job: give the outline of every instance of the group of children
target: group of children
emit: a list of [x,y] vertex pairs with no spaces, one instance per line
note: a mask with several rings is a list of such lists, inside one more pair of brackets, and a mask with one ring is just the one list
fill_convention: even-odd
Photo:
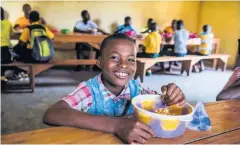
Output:
[[[14,60],[16,60],[28,63],[32,63],[36,62],[34,58],[32,56],[32,45],[34,40],[32,40],[32,30],[40,30],[40,28],[49,39],[53,39],[54,38],[54,34],[45,26],[46,23],[44,19],[40,17],[39,13],[36,11],[32,11],[30,5],[26,3],[23,7],[24,16],[21,17],[16,20],[14,27],[12,27],[11,22],[10,24],[9,20],[5,19],[5,12],[3,8],[1,6],[1,60],[1,64],[11,63]],[[1,76],[1,80],[3,81],[7,81],[7,79],[4,74],[5,74],[5,71],[9,69],[14,70],[14,74],[12,75],[12,79],[16,79],[23,80],[24,78],[28,79],[28,75],[27,75],[26,71],[23,70],[16,67],[2,67]],[[13,33],[13,29],[16,31],[21,32],[21,34],[19,38],[19,40],[16,46],[11,46],[10,39],[10,38]]]

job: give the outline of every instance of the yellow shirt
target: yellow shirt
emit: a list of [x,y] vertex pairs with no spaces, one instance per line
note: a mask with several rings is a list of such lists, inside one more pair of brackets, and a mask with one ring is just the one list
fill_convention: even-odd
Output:
[[30,25],[30,23],[29,18],[28,20],[25,16],[21,16],[23,17],[20,17],[16,20],[15,25],[19,25],[19,28],[22,29],[29,25]]
[[[27,46],[27,48],[31,49],[31,47],[29,43],[27,42],[29,42],[30,38],[30,33],[28,28],[24,28],[22,33],[19,39],[24,42],[29,44]],[[52,39],[54,38],[54,34],[45,26],[43,27],[45,27],[47,38],[48,36],[51,40]],[[35,22],[30,25],[34,25],[39,24],[40,26],[40,23],[39,22]]]
[[169,26],[165,28],[164,31],[166,31],[168,33],[173,34],[174,32],[174,31],[171,26]]
[[143,45],[144,45],[146,49],[145,48],[145,53],[159,53],[160,51],[161,37],[159,33],[157,32],[151,32],[145,39]]
[[10,44],[10,36],[13,31],[11,23],[10,24],[9,20],[1,20],[1,47],[6,46],[8,46],[9,48]]

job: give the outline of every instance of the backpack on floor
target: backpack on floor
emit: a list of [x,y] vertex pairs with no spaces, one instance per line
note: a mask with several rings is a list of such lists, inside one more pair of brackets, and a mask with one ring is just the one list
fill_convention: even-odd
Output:
[[54,56],[54,49],[53,44],[50,38],[47,37],[46,30],[44,26],[40,25],[31,25],[29,26],[28,26],[30,34],[30,39],[29,41],[32,48],[32,58],[37,61],[40,62],[46,62],[53,58]]

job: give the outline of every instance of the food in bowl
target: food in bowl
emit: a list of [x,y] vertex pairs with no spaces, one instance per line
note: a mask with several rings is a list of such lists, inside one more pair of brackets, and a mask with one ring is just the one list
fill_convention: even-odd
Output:
[[174,113],[170,113],[169,109],[167,108],[159,108],[154,111],[154,112],[158,114],[169,115],[176,115]]
[[[142,122],[148,125],[154,130],[156,137],[163,138],[173,138],[178,136],[184,133],[186,129],[188,122],[192,120],[193,111],[193,107],[190,104],[186,103],[182,106],[176,105],[168,106],[166,107],[161,101],[161,96],[159,95],[140,95],[134,98],[133,97],[132,103],[134,107],[136,117]],[[156,113],[155,112],[157,107],[157,109],[161,108],[165,108],[161,110],[166,112]]]

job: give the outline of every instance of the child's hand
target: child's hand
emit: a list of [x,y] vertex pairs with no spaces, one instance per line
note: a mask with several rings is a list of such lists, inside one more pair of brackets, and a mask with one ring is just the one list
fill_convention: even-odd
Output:
[[120,118],[119,123],[116,128],[116,132],[117,136],[121,138],[124,141],[131,144],[142,144],[146,143],[146,141],[154,136],[154,132],[151,127],[138,121],[134,119],[124,118]]
[[163,96],[164,96],[164,99],[163,100],[165,104],[171,106],[169,105],[177,104],[182,105],[186,102],[185,97],[185,96],[180,88],[173,83],[166,85],[161,88]]

